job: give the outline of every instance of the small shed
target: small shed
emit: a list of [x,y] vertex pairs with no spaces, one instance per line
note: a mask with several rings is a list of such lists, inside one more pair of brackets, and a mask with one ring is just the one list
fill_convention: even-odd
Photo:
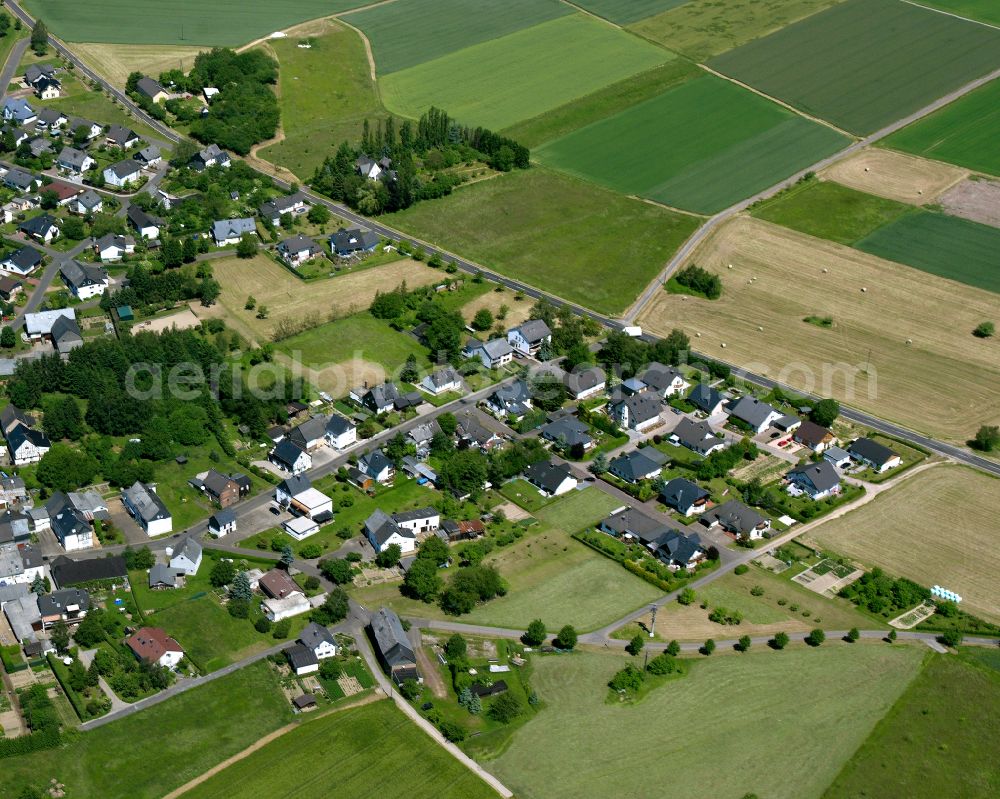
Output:
[[123,305],[117,307],[115,310],[117,316],[120,321],[127,321],[129,322],[134,321],[134,313],[129,305]]
[[313,709],[317,706],[315,695],[308,693],[295,697],[292,701],[295,708],[300,711]]

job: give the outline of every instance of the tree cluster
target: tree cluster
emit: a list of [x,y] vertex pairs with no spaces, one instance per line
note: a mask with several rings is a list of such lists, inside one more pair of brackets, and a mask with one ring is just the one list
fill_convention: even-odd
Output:
[[450,582],[440,595],[440,607],[450,615],[462,615],[471,611],[477,603],[486,601],[506,594],[507,587],[496,568],[479,564],[459,569],[452,577]]
[[722,292],[722,281],[718,275],[693,264],[691,264],[678,272],[674,277],[678,284],[697,294],[701,295],[710,300],[718,299]]
[[875,568],[853,583],[841,589],[840,595],[875,614],[886,614],[904,610],[931,598],[929,590],[906,578],[892,578],[879,568]]

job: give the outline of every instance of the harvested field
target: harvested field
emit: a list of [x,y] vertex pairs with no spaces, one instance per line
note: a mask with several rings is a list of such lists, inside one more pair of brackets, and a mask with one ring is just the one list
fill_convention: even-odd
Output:
[[[734,611],[738,609],[746,614],[743,622],[736,626],[724,626],[709,620],[710,609],[703,609],[696,603],[686,607],[676,603],[671,603],[657,614],[655,634],[663,640],[703,641],[709,638],[736,638],[745,634],[753,636],[772,635],[780,631],[789,632],[804,632],[809,630],[808,620],[792,618],[790,614],[774,611],[764,606],[747,615],[745,605],[728,603],[717,598],[710,601],[710,607],[722,606]],[[706,590],[698,593],[700,598],[707,599]],[[718,592],[718,596],[726,596],[726,592]],[[648,617],[645,621],[648,627]]]
[[897,201],[920,205],[933,202],[944,192],[968,176],[968,171],[939,162],[906,155],[888,150],[867,148],[849,158],[837,162],[822,172],[821,177],[847,186],[854,189]]
[[1000,66],[1000,31],[897,0],[848,0],[842,4],[711,60],[711,67],[857,134],[872,133]]
[[942,195],[939,201],[944,210],[949,214],[1000,228],[1000,182],[985,180],[965,180]]
[[[996,295],[892,263],[843,246],[813,238],[754,219],[739,217],[725,224],[697,249],[690,260],[723,276],[723,296],[714,302],[660,292],[639,320],[643,327],[664,336],[677,325],[690,334],[695,348],[802,389],[810,389],[944,439],[963,444],[982,423],[995,424],[1000,415],[1000,369],[993,344],[974,338],[970,332],[982,321],[996,316]],[[826,330],[802,321],[808,315],[832,316],[834,327]],[[870,370],[865,374],[870,351]]]
[[[471,320],[479,310],[485,308],[491,312],[496,320],[508,328],[521,324],[530,317],[532,303],[526,299],[515,301],[513,292],[505,291],[501,293],[490,291],[470,301],[459,310],[465,320]],[[503,320],[498,320],[498,314],[503,305],[507,305],[507,313]]]
[[136,71],[155,76],[169,69],[179,68],[186,71],[190,69],[197,54],[205,48],[180,45],[146,45],[91,43],[74,43],[73,50],[86,64],[109,80],[113,84],[123,88],[130,73]]
[[[367,308],[377,292],[393,289],[405,280],[410,287],[430,284],[441,280],[441,273],[420,263],[406,259],[356,273],[307,283],[297,278],[269,257],[259,254],[252,259],[227,258],[212,262],[213,271],[223,288],[218,304],[208,309],[197,309],[201,316],[222,316],[232,321],[236,330],[260,343],[267,342],[281,319],[300,319],[307,314],[318,314],[325,320],[332,315],[341,316]],[[257,300],[257,306],[266,305],[270,311],[268,319],[256,319],[256,310],[245,310],[244,305],[249,294]]]
[[856,510],[813,529],[808,537],[823,547],[863,563],[881,567],[891,574],[907,577],[927,586],[939,584],[963,596],[962,608],[993,622],[1000,622],[1000,586],[996,579],[1000,563],[1000,481],[977,471],[955,465],[941,464],[915,475]]

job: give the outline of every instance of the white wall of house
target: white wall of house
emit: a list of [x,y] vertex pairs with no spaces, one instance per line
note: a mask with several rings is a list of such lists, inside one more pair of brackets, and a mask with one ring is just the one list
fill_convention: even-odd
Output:
[[337,449],[343,449],[352,445],[357,442],[357,429],[353,427],[338,436],[334,436],[328,432],[326,435],[326,440],[329,445]]
[[[82,533],[78,535],[70,535],[61,539],[62,547],[68,552],[88,549],[93,546],[93,533],[89,529],[86,533]],[[36,529],[39,527],[36,524]]]

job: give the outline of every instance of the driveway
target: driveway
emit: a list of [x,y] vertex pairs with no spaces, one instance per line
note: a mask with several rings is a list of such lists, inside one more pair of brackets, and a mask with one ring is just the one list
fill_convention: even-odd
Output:
[[108,511],[112,522],[117,530],[121,531],[127,544],[142,546],[149,544],[151,540],[127,511],[119,496],[108,500]]

